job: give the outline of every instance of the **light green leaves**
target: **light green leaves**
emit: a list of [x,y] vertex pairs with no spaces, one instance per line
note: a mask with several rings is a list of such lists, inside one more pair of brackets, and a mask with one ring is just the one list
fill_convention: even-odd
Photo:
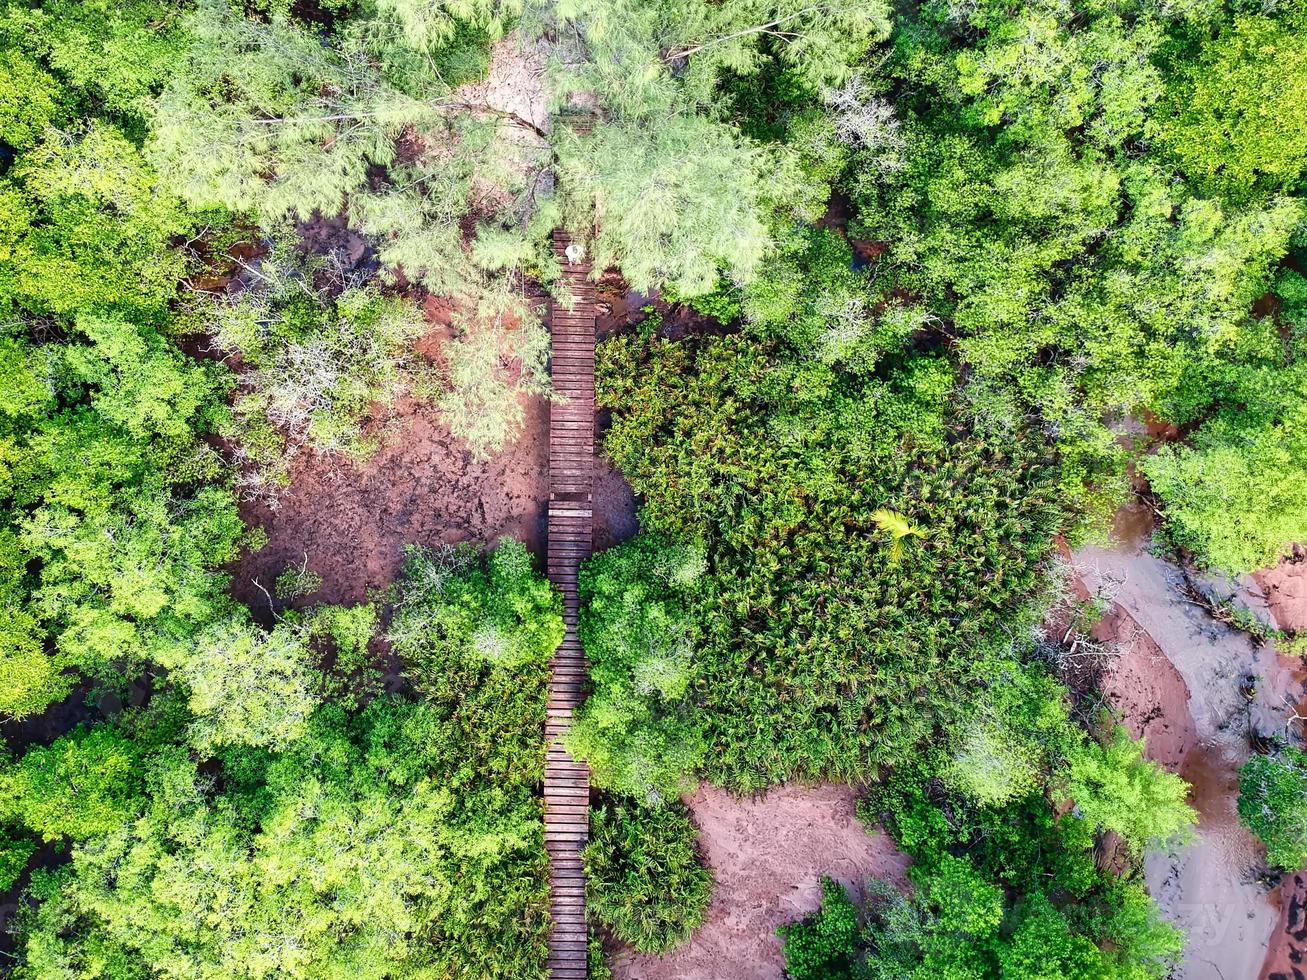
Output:
[[912,538],[923,540],[928,536],[928,532],[924,527],[913,524],[907,517],[893,510],[881,508],[872,512],[870,518],[873,523],[890,537],[890,546],[887,559],[893,564],[902,559],[905,543]]

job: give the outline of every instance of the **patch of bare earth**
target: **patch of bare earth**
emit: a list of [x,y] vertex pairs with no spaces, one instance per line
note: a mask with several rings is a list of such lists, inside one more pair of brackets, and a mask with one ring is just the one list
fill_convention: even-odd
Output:
[[705,784],[687,802],[700,832],[701,849],[715,880],[713,898],[704,922],[684,947],[662,957],[620,951],[610,958],[616,980],[781,980],[785,971],[777,927],[803,918],[820,907],[822,876],[828,875],[852,888],[861,901],[868,877],[880,877],[902,886],[908,861],[883,833],[869,833],[855,817],[853,792],[845,785],[784,785],[753,799],[738,799],[721,789]]
[[1187,753],[1197,742],[1196,727],[1188,705],[1190,693],[1184,679],[1158,645],[1119,604],[1114,603],[1112,609],[1095,627],[1094,636],[1101,641],[1111,643],[1120,651],[1102,678],[1102,690],[1115,707],[1133,737],[1145,739],[1147,757],[1173,771],[1179,769]]
[[[1261,974],[1262,980],[1303,980],[1307,975],[1307,873],[1301,872],[1283,877],[1278,888],[1280,916],[1271,938]],[[1307,632],[1307,548],[1297,544],[1291,554],[1273,568],[1257,573],[1253,576],[1263,590],[1272,615],[1280,629],[1300,633]],[[1299,703],[1295,711],[1300,716],[1307,715],[1307,705]]]
[[1283,630],[1293,632],[1307,632],[1307,545],[1295,545],[1291,554],[1283,559],[1273,568],[1255,573],[1254,578],[1263,590],[1276,624]]
[[242,515],[248,524],[265,529],[269,543],[234,566],[233,594],[257,611],[269,608],[261,586],[271,591],[275,577],[288,566],[304,564],[323,577],[323,587],[311,599],[329,602],[358,602],[393,580],[402,563],[405,544],[437,545],[468,541],[489,545],[505,534],[523,540],[535,555],[543,552],[548,491],[548,403],[539,398],[528,399],[522,434],[499,454],[481,460],[453,437],[430,404],[407,398],[397,404],[385,444],[367,463],[357,465],[341,457],[302,452],[291,464],[291,485],[277,497],[275,509],[260,501],[243,504]]

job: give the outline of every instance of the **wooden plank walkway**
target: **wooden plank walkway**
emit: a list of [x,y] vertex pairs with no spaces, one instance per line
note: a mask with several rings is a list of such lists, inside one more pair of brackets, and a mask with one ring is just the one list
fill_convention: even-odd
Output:
[[589,836],[589,767],[572,759],[557,741],[569,728],[573,712],[582,699],[587,665],[576,631],[579,604],[577,586],[579,564],[591,554],[593,527],[592,496],[594,441],[594,365],[595,331],[594,290],[589,259],[571,264],[565,254],[571,239],[562,230],[554,232],[553,245],[574,303],[570,309],[556,302],[551,307],[552,379],[555,390],[567,400],[551,403],[547,577],[563,592],[566,636],[552,659],[546,722],[547,753],[544,780],[545,810],[545,841],[550,863],[550,904],[552,921],[548,962],[551,980],[583,980],[587,975],[587,930],[581,850]]

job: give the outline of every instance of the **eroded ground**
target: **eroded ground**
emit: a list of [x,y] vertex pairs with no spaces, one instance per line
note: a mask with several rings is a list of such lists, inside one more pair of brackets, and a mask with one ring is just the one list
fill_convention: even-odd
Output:
[[821,876],[828,875],[854,889],[858,898],[864,897],[867,878],[879,876],[901,884],[908,861],[883,833],[869,834],[855,817],[853,791],[841,785],[780,786],[754,799],[736,799],[724,790],[705,784],[687,801],[698,826],[703,856],[715,875],[713,897],[704,922],[686,946],[664,957],[618,953],[610,959],[616,980],[781,980],[783,974],[781,943],[775,932],[778,926],[804,918],[821,904]]

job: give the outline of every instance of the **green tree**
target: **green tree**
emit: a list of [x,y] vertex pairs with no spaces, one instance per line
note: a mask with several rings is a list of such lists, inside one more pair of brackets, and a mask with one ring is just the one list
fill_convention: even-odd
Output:
[[408,667],[419,684],[430,679],[444,659],[490,664],[501,669],[546,662],[562,641],[564,633],[559,592],[533,570],[531,557],[522,542],[506,537],[484,558],[470,545],[429,549],[409,547],[389,631],[391,641],[403,647],[422,647],[431,663],[413,659]]
[[[1166,530],[1173,540],[1194,552],[1205,563],[1235,574],[1272,565],[1296,543],[1307,538],[1307,402],[1301,398],[1280,418],[1255,415],[1247,411],[1227,411],[1201,427],[1190,446],[1165,446],[1142,464],[1154,491],[1166,502]],[[1292,384],[1303,372],[1285,373],[1282,383]]]
[[1238,811],[1241,819],[1266,846],[1268,862],[1273,866],[1288,871],[1297,871],[1307,862],[1307,754],[1293,747],[1284,747],[1269,755],[1255,755],[1240,769]]
[[206,627],[196,638],[194,645],[180,657],[163,661],[187,692],[189,709],[194,716],[190,734],[196,745],[206,754],[225,745],[244,745],[282,749],[301,736],[318,701],[318,682],[304,635],[291,624],[279,624],[268,633],[239,614]]
[[1242,14],[1204,43],[1195,60],[1179,65],[1154,124],[1155,134],[1183,172],[1198,184],[1239,202],[1259,191],[1294,191],[1307,163],[1307,34],[1294,20]]
[[122,976],[269,978],[349,974],[370,980],[463,974],[497,978],[543,976],[547,927],[546,863],[539,806],[530,780],[487,772],[484,760],[445,719],[453,705],[419,705],[382,698],[353,718],[327,707],[315,714],[301,737],[277,755],[250,749],[228,751],[202,773],[185,749],[170,747],[151,753],[138,815],[75,847],[68,868],[35,876],[30,894],[36,901],[19,922],[20,976],[31,979],[62,971],[84,976],[107,968]]
[[48,747],[37,747],[28,751],[20,761],[0,776],[0,813],[8,813],[22,821],[34,833],[49,841],[67,839],[81,842],[111,833],[133,818],[140,797],[143,762],[138,749],[118,728],[103,724],[89,728],[82,726],[56,740]]
[[642,292],[668,284],[684,298],[708,292],[716,285],[719,266],[739,281],[754,278],[770,241],[761,211],[764,165],[762,152],[728,128],[696,115],[669,119],[652,128],[643,122],[600,124],[588,136],[563,136],[559,144],[560,176],[570,190],[566,212],[582,219],[589,214],[603,215],[591,245],[596,268],[618,265],[633,288]]
[[1161,844],[1186,831],[1196,820],[1196,812],[1186,803],[1189,787],[1180,777],[1143,758],[1143,743],[1131,738],[1123,727],[1117,726],[1105,744],[1091,742],[1069,753],[1066,791],[1075,803],[1078,812],[1094,829],[1114,831],[1139,851],[1151,844]]

